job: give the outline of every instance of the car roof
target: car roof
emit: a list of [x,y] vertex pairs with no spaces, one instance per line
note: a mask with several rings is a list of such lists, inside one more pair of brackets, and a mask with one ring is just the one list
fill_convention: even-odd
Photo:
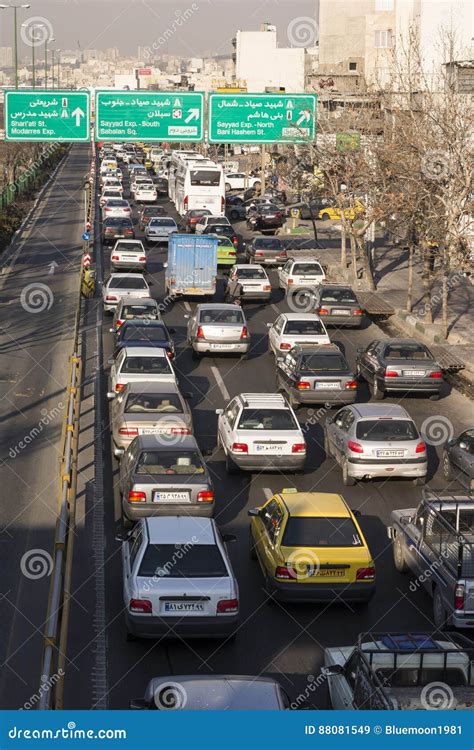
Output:
[[[193,545],[216,545],[213,520],[209,518],[188,516],[183,516],[171,516],[151,517],[144,520],[148,533],[148,537],[151,544],[190,544],[191,540]],[[153,440],[157,436],[151,436]]]
[[131,297],[125,297],[120,300],[119,304],[123,304],[123,306],[142,306],[144,305],[149,307],[153,307],[157,308],[158,304],[156,299],[148,297],[149,298],[138,298],[140,297],[135,298],[130,296]]
[[127,358],[129,356],[138,357],[136,356],[156,357],[163,358],[168,360],[168,356],[165,348],[161,347],[139,347],[135,346],[133,347],[125,347],[121,350],[126,353]]
[[341,495],[335,493],[305,492],[283,492],[280,495],[288,510],[291,516],[308,517],[313,517],[317,516],[326,517],[330,516],[343,518],[350,517],[350,511],[344,499]]
[[243,393],[238,396],[245,408],[250,406],[260,408],[268,407],[281,408],[289,408],[287,401],[281,393]]
[[175,675],[171,677],[157,677],[152,680],[151,691],[153,695],[161,690],[165,690],[167,685],[181,685],[186,696],[186,704],[182,707],[189,710],[247,710],[257,708],[261,710],[278,710],[282,709],[278,695],[279,691],[279,684],[271,678],[250,676],[218,675],[212,675]]
[[196,312],[204,311],[221,310],[228,310],[234,312],[237,308],[236,304],[228,303],[204,303],[202,304],[198,304],[196,308]]
[[281,313],[285,318],[290,321],[307,320],[320,320],[320,316],[314,313],[303,313],[293,312],[291,313]]
[[[167,382],[160,381],[156,382],[140,381],[132,381],[125,386],[128,393],[146,393],[152,394],[171,393],[175,393],[181,396],[181,394],[177,385],[174,381],[165,381]],[[180,440],[181,442],[181,435]]]
[[366,403],[362,404],[354,404],[350,407],[360,418],[404,418],[411,419],[411,418],[407,411],[400,404],[385,404]]

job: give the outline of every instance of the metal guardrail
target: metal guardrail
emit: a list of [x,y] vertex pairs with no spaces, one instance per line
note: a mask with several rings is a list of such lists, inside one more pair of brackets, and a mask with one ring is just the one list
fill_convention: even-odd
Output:
[[[71,589],[76,509],[77,467],[82,376],[82,361],[80,351],[81,296],[86,268],[83,260],[89,252],[89,240],[83,241],[83,253],[81,263],[79,291],[74,328],[70,372],[67,390],[68,394],[67,407],[63,423],[61,442],[60,487],[54,545],[53,564],[44,631],[44,635],[38,709],[63,709],[64,684]],[[93,225],[95,174],[95,159],[93,154],[90,175],[91,179],[85,191],[85,228]]]

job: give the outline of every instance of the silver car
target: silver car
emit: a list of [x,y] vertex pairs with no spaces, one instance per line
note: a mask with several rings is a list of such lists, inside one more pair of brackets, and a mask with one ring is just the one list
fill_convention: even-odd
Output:
[[354,485],[356,479],[380,477],[411,477],[416,485],[425,483],[427,471],[427,455],[426,446],[421,437],[415,424],[406,410],[400,405],[382,405],[369,403],[348,405],[326,419],[325,428],[325,450],[327,457],[332,456],[341,465],[343,482],[347,486]]
[[154,383],[138,382],[128,383],[125,387],[111,403],[110,415],[112,436],[114,447],[114,454],[117,458],[121,457],[134,438],[140,435],[163,435],[178,439],[179,435],[191,435],[193,431],[193,425],[191,409],[181,394],[177,385],[172,382]]
[[175,514],[211,517],[214,512],[214,494],[211,478],[199,449],[196,439],[192,435],[144,434],[135,438],[124,453],[120,465],[120,485],[124,523],[145,517]]
[[161,347],[147,347],[133,346],[129,348],[125,347],[120,350],[116,357],[109,360],[111,367],[109,375],[109,388],[107,394],[108,399],[113,399],[123,390],[128,383],[145,381],[150,383],[165,382],[176,382],[176,376],[165,349]]
[[154,299],[150,298],[142,298],[128,297],[119,301],[115,309],[110,333],[116,334],[119,329],[126,321],[138,319],[153,320],[161,320],[161,314],[158,302]]
[[187,342],[192,347],[194,358],[200,358],[203,354],[228,353],[235,353],[245,356],[250,348],[251,340],[243,310],[235,304],[224,304],[211,303],[198,305],[193,315],[184,315],[188,319],[187,334]]
[[137,298],[150,298],[150,290],[148,284],[145,279],[141,274],[129,273],[112,273],[104,284],[102,288],[103,307],[105,312],[114,312],[117,305],[120,300],[130,297]]
[[154,217],[156,218],[151,218],[145,228],[145,237],[146,241],[149,245],[157,243],[163,243],[168,241],[171,234],[179,231],[175,220],[169,217]]

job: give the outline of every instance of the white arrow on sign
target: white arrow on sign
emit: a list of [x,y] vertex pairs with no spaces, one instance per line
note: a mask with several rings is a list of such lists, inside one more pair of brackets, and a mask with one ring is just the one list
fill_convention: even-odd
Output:
[[54,274],[55,268],[59,265],[54,261],[52,261],[49,268],[49,272],[47,273],[51,274],[49,275]]
[[80,107],[76,107],[76,109],[72,111],[72,116],[75,117],[75,123],[76,127],[80,126],[81,122],[81,118],[85,117],[85,113],[84,112]]
[[194,109],[190,109],[190,111],[189,115],[185,118],[185,123],[188,123],[199,118],[200,112],[198,108],[192,108]]
[[311,115],[309,111],[301,111],[299,112],[300,116],[296,123],[297,126],[301,125],[304,122],[309,122]]

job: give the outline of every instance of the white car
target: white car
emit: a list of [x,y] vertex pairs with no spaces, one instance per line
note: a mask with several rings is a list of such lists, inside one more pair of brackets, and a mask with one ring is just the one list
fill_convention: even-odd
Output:
[[238,585],[225,546],[226,541],[233,541],[233,537],[222,537],[213,519],[188,516],[164,516],[141,519],[123,541],[122,551],[124,611],[128,638],[157,638],[161,636],[204,637],[226,638],[234,635],[239,622],[239,596]]
[[154,203],[157,199],[157,192],[153,184],[137,182],[135,186],[134,196],[136,203]]
[[117,177],[113,175],[106,174],[102,180],[102,189],[109,189],[109,188],[117,190],[123,194],[123,186],[121,180]]
[[207,228],[213,226],[220,225],[231,226],[231,224],[227,218],[222,216],[210,216],[206,215],[201,217],[199,221],[195,227],[195,233],[200,234],[204,233]]
[[290,258],[278,271],[279,281],[279,288],[284,290],[287,294],[291,294],[293,290],[302,288],[307,289],[311,289],[316,287],[323,283],[326,277],[325,273],[318,259],[306,259],[302,260]]
[[134,150],[127,149],[122,152],[122,159],[124,163],[129,164],[136,158],[136,154],[135,150]]
[[286,352],[291,350],[297,345],[311,344],[312,345],[319,345],[330,344],[330,340],[326,328],[318,315],[313,313],[284,313],[279,315],[273,324],[268,323],[269,351],[281,356],[281,352]]
[[130,193],[132,196],[136,194],[137,189],[146,186],[150,187],[154,187],[151,177],[139,173],[131,179],[130,184]]
[[258,471],[267,469],[281,471],[299,471],[303,469],[306,458],[306,444],[302,430],[291,407],[281,394],[252,394],[244,393],[231,400],[226,408],[215,410],[218,415],[217,443],[224,451],[226,459],[226,471],[231,474],[241,470]]
[[242,190],[262,185],[260,178],[252,177],[248,176],[244,173],[240,172],[234,172],[225,174],[225,187],[226,191],[235,190]]
[[102,287],[103,304],[105,312],[114,312],[116,306],[120,300],[126,297],[143,298],[150,298],[150,290],[148,284],[142,274],[123,273],[112,273]]
[[113,199],[122,200],[123,191],[116,188],[109,187],[103,189],[100,198],[99,202],[101,207],[104,206],[108,199]]
[[115,198],[107,198],[102,208],[102,221],[110,217],[118,217],[131,218],[132,212],[129,202],[127,200]]
[[109,169],[100,175],[99,181],[102,188],[106,180],[111,179],[118,180],[121,185],[123,178],[122,173],[120,169]]
[[118,240],[111,251],[110,262],[112,269],[129,269],[146,270],[146,253],[142,241],[133,239],[134,240]]
[[270,280],[264,268],[258,264],[235,264],[230,271],[228,283],[226,287],[225,298],[226,301],[232,301],[237,296],[234,292],[237,285],[241,287],[243,300],[267,301],[271,299],[272,288]]
[[118,169],[118,165],[116,159],[114,158],[106,157],[102,160],[100,168],[100,174],[104,174],[106,171],[114,169]]
[[175,220],[169,217],[156,217],[150,219],[145,228],[145,238],[148,245],[156,243],[163,243],[168,241],[170,235],[178,231],[178,227]]
[[106,398],[110,400],[123,390],[126,384],[145,381],[149,384],[160,382],[176,382],[176,375],[165,349],[161,347],[142,347],[134,346],[122,348],[115,359],[111,358],[109,362],[111,366],[109,377],[109,386]]

